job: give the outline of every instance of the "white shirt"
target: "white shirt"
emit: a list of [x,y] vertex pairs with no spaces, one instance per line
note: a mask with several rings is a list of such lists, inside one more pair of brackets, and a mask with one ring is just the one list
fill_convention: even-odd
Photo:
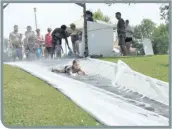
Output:
[[126,37],[133,37],[134,30],[133,29],[129,24],[126,28]]

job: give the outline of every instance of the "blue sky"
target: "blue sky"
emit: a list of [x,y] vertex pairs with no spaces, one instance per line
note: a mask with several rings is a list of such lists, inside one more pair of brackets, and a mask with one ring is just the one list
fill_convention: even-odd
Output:
[[[30,25],[35,29],[34,17],[34,13],[33,8],[35,7],[37,8],[37,12],[38,26],[41,30],[43,35],[44,33],[45,35],[47,27],[51,27],[53,28],[61,26],[63,24],[69,25],[71,23],[80,19],[82,15],[82,8],[75,4],[45,4],[41,3],[43,4],[10,4],[4,11],[4,36],[7,37],[9,36],[9,33],[13,31],[13,27],[15,24],[19,25],[19,29],[20,33],[24,33],[26,30],[26,25]],[[149,4],[151,3],[143,4],[130,4],[132,5],[124,4],[113,4],[113,5],[109,7],[108,5],[101,3],[103,4],[87,4],[87,9],[94,11],[101,9],[102,12],[110,17],[112,22],[115,23],[118,21],[115,18],[115,12],[121,12],[124,19],[129,19],[131,25],[136,25],[138,24],[145,18],[151,19],[153,21],[157,24],[163,23],[164,22],[160,20],[160,12],[159,7],[163,4]]]

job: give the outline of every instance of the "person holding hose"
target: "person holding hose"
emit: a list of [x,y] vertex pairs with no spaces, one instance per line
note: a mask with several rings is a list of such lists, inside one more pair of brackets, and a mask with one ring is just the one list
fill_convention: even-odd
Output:
[[[53,53],[61,53],[62,45],[61,47],[62,43],[62,39],[65,39],[65,41],[69,50],[71,50],[71,48],[69,46],[68,39],[68,35],[66,31],[67,27],[66,25],[63,25],[59,28],[57,28],[53,30],[52,35],[52,39],[53,49]],[[58,55],[56,56],[60,56],[62,55]]]

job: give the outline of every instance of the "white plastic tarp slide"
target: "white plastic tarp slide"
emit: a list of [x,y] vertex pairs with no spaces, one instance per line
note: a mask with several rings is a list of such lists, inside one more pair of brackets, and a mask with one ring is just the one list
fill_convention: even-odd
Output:
[[[18,67],[45,81],[51,85],[56,88],[71,99],[75,103],[86,111],[92,116],[102,123],[108,126],[168,126],[169,122],[168,118],[156,112],[149,111],[142,108],[126,101],[130,99],[128,99],[101,88],[92,85],[69,77],[51,72],[50,69],[52,68],[67,65],[72,63],[72,59],[64,59],[60,60],[48,61],[26,62],[21,62],[7,63],[10,65]],[[117,85],[121,85],[121,87],[125,87],[127,89],[144,94],[152,99],[156,99],[161,102],[168,103],[168,97],[164,94],[168,94],[168,83],[161,83],[159,80],[158,82],[162,84],[158,88],[156,80],[154,86],[150,85],[150,83],[140,82],[141,83],[136,82],[136,84],[134,83],[137,79],[127,77],[132,75],[128,74],[123,77],[121,73],[125,73],[129,68],[125,67],[123,62],[113,63],[93,59],[80,60],[81,67],[85,70],[88,75],[97,75],[101,76],[110,80],[112,84],[115,84],[115,80],[117,83]],[[152,92],[152,94],[146,94],[142,92],[142,88],[147,88],[147,92]],[[130,69],[130,73],[135,73],[135,77],[138,74]],[[125,78],[132,79],[125,82]],[[156,96],[157,92],[160,93],[158,97]],[[145,77],[144,74],[143,76],[139,76],[139,78]],[[132,83],[134,85],[128,85],[128,83]],[[145,79],[141,79],[140,81],[145,81]],[[119,87],[114,85],[110,87]],[[151,81],[155,79],[149,78]],[[122,83],[121,78],[123,78],[123,82]],[[150,90],[152,88],[157,90]],[[141,88],[135,88],[139,86]]]
[[114,82],[114,86],[120,86],[118,87],[129,89],[133,91],[133,92],[137,92],[145,96],[149,97],[149,98],[160,102],[166,105],[170,104],[169,103],[169,84],[165,82],[149,77],[134,71],[128,66],[124,63],[120,61],[119,61],[116,68],[116,76],[113,82]]

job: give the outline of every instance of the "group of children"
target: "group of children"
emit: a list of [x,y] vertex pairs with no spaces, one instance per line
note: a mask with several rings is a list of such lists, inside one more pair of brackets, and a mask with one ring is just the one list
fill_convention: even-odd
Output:
[[47,33],[45,36],[45,37],[41,35],[40,30],[41,29],[36,29],[36,35],[34,31],[32,31],[32,26],[27,26],[27,29],[25,33],[25,37],[22,41],[23,35],[18,32],[18,26],[16,25],[14,26],[14,30],[11,34],[10,32],[9,40],[11,49],[12,47],[13,53],[13,59],[15,60],[17,56],[21,61],[24,53],[28,59],[31,55],[38,59],[39,59],[42,57],[49,57],[53,58],[54,55],[56,55],[56,57],[60,57],[63,55],[60,55],[64,52],[62,46],[62,39],[65,39],[66,44],[70,52],[72,51],[70,47],[69,48],[68,37],[71,36],[72,45],[74,54],[79,54],[79,51],[78,46],[76,41],[79,40],[81,33],[80,31],[76,30],[75,24],[71,24],[70,28],[71,28],[72,31],[70,32],[71,33],[67,32],[67,26],[65,25],[63,25],[59,28],[57,28],[52,31],[51,27],[47,29]]

